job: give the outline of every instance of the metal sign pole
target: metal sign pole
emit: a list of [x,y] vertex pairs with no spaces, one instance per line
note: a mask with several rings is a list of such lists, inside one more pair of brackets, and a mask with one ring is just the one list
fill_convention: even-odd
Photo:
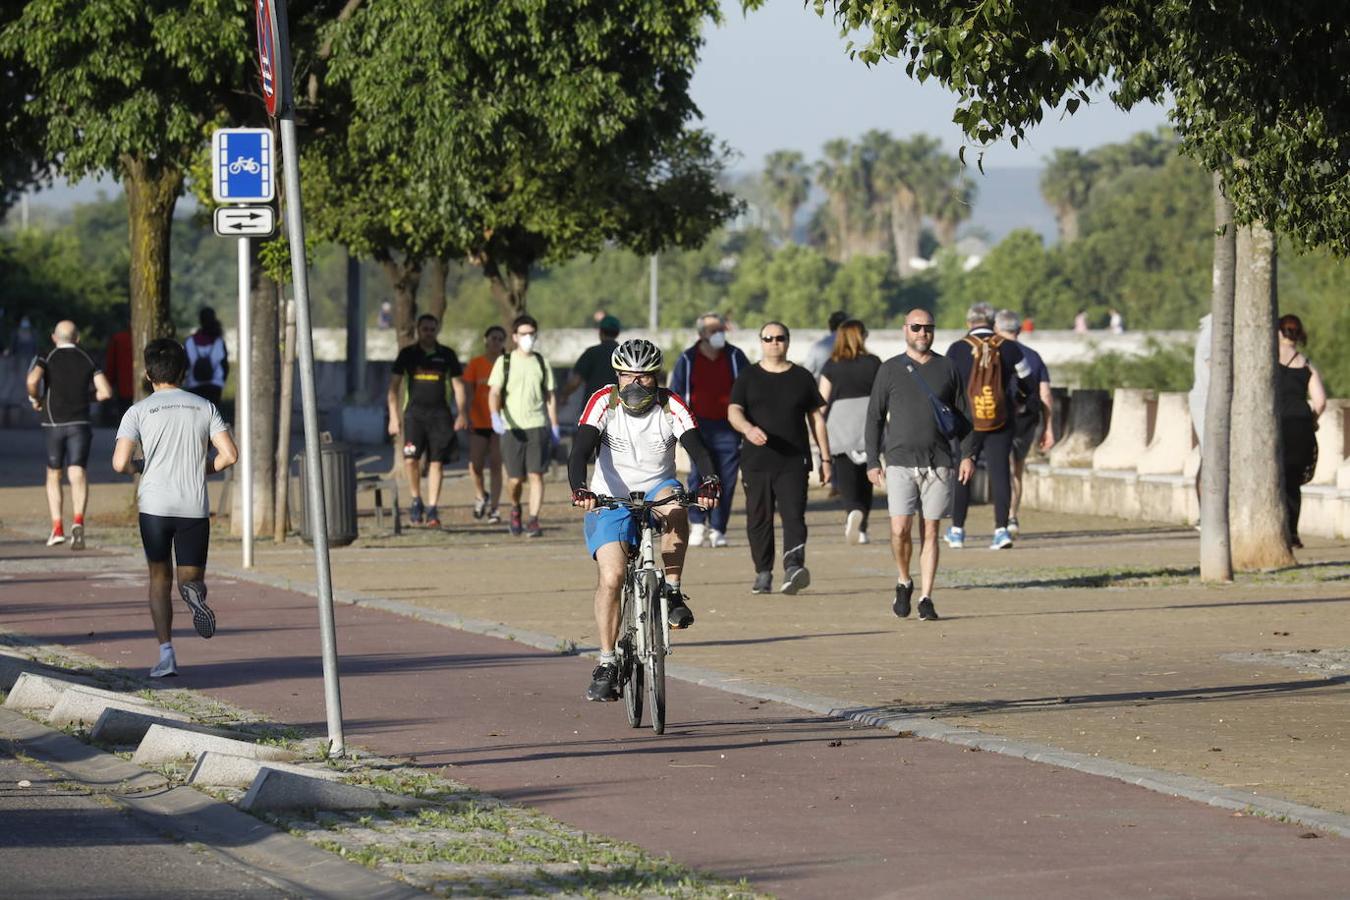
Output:
[[271,45],[263,49],[263,33],[259,34],[264,76],[272,69],[274,96],[268,107],[277,113],[282,150],[285,217],[291,257],[297,328],[297,352],[300,375],[308,504],[307,515],[314,548],[320,619],[325,701],[331,755],[342,755],[344,744],[333,599],[320,445],[310,298],[308,290],[297,136],[290,88],[291,77],[285,0],[257,0],[259,26],[266,17]]
[[254,565],[253,460],[251,417],[252,403],[252,355],[250,239],[241,237],[237,242],[238,250],[238,288],[239,310],[238,315],[239,369],[237,414],[240,443],[240,455],[242,530],[242,567],[248,569]]

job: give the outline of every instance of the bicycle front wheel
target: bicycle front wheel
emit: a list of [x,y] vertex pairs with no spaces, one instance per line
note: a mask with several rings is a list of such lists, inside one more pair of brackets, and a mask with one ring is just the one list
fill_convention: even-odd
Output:
[[633,586],[631,580],[624,587],[620,638],[618,645],[620,656],[620,690],[623,696],[629,725],[634,728],[641,727],[644,699],[644,680],[642,662],[637,658],[635,642],[637,626],[635,612],[636,607]]
[[663,606],[660,593],[661,587],[655,573],[648,572],[643,574],[650,579],[650,590],[645,592],[649,611],[645,621],[648,655],[645,674],[651,703],[651,716],[652,726],[656,734],[663,734],[665,729],[666,700],[665,681],[665,658],[667,650],[665,643],[665,624],[663,620]]

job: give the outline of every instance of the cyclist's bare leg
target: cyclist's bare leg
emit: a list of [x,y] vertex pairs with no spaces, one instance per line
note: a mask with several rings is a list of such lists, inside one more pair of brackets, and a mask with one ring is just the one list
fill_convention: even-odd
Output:
[[627,552],[623,543],[616,541],[602,545],[597,551],[595,557],[597,565],[598,577],[594,606],[599,642],[602,653],[614,652],[620,626],[620,598],[627,561]]

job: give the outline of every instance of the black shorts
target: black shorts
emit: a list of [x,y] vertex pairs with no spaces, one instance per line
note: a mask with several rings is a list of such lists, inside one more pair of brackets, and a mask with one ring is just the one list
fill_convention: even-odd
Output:
[[210,517],[195,518],[189,517],[159,516],[141,513],[139,517],[140,530],[147,562],[167,562],[172,552],[178,566],[206,567],[210,535]]
[[1041,431],[1040,426],[1041,418],[1039,414],[1016,414],[1013,425],[1012,453],[1014,458],[1019,461],[1025,460],[1034,446]]
[[66,466],[85,467],[90,453],[92,432],[90,424],[68,424],[64,425],[44,426],[46,436],[47,464],[49,469],[60,469]]
[[490,440],[496,432],[490,427],[488,428],[475,428],[472,430],[474,435]]
[[451,452],[455,444],[455,432],[449,410],[419,410],[413,406],[404,411],[404,435],[403,458],[408,459],[419,459],[425,455],[430,462],[444,463],[450,461]]

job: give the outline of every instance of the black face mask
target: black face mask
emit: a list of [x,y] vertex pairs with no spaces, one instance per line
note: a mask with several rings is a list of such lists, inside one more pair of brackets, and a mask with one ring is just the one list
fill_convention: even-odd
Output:
[[649,389],[636,381],[624,387],[619,392],[621,401],[627,411],[640,414],[646,412],[654,405],[659,389],[654,386]]

